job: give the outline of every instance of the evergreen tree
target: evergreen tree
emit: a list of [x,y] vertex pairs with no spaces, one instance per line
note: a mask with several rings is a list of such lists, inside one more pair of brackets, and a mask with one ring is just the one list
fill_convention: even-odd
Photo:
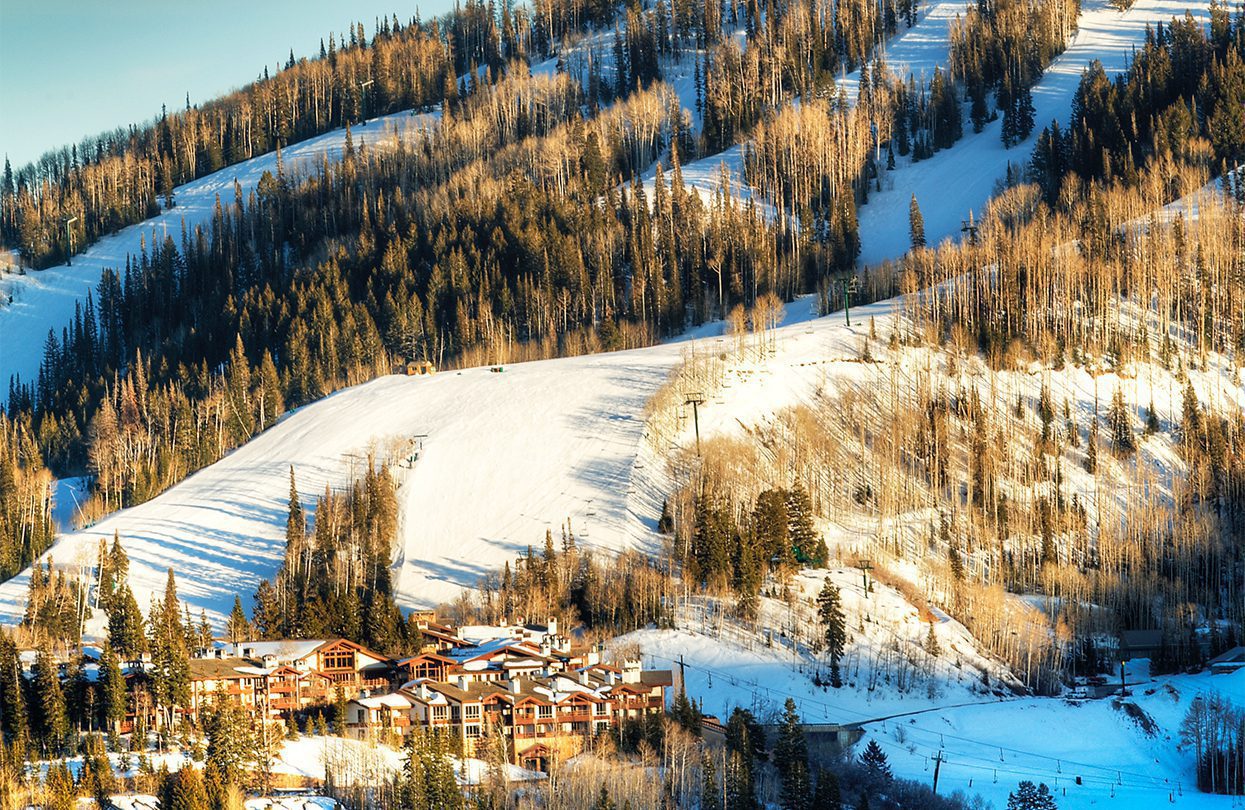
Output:
[[115,651],[110,643],[105,643],[100,660],[98,680],[100,695],[100,719],[102,727],[111,735],[115,735],[126,715],[127,703],[127,690],[123,674]]
[[251,627],[244,610],[239,596],[235,595],[235,600],[227,625],[227,632],[230,643],[234,645],[250,640]]
[[164,810],[210,810],[205,783],[202,775],[197,768],[188,766],[181,768],[166,780],[160,806]]
[[671,711],[671,718],[683,728],[694,735],[700,736],[702,732],[701,713],[687,697],[686,693],[681,687],[672,702]]
[[797,483],[787,494],[786,505],[789,523],[788,534],[796,560],[811,567],[823,567],[830,556],[825,541],[815,527],[812,503],[808,493],[801,484]]
[[1024,780],[1019,783],[1017,790],[1008,794],[1007,810],[1057,810],[1057,804],[1048,786],[1044,784],[1035,785],[1032,781]]
[[1096,418],[1091,427],[1087,444],[1085,465],[1086,471],[1092,474],[1096,473],[1098,469],[1098,426]]
[[810,807],[812,799],[808,760],[808,750],[800,718],[793,698],[787,698],[773,756],[775,765],[781,778],[780,806],[785,810],[806,810]]
[[133,661],[138,659],[146,649],[143,618],[133,593],[128,584],[123,582],[113,599],[108,618],[108,627],[109,641],[122,661]]
[[399,788],[404,810],[463,810],[464,803],[462,792],[457,782],[447,736],[442,731],[418,730],[407,737],[403,774]]
[[847,638],[845,617],[842,608],[840,591],[827,576],[818,597],[818,611],[823,627],[824,639],[831,663],[831,676],[833,688],[841,688],[842,684],[840,668],[840,661]]
[[721,786],[719,784],[714,758],[709,751],[703,751],[702,756],[702,784],[700,798],[700,810],[723,810]]
[[208,740],[206,761],[220,776],[225,784],[239,784],[250,761],[254,745],[255,730],[254,724],[239,705],[225,697],[213,701],[204,713],[204,729]]
[[885,753],[875,739],[870,740],[860,758],[860,762],[869,772],[874,779],[881,782],[889,782],[892,778],[892,773]]
[[1132,453],[1136,448],[1136,440],[1132,425],[1131,415],[1123,395],[1122,387],[1117,387],[1114,393],[1107,417],[1111,432],[1113,444],[1118,453]]
[[149,615],[148,640],[151,656],[152,693],[157,707],[164,715],[166,729],[172,724],[177,706],[186,706],[189,701],[189,666],[190,652],[177,593],[174,572],[170,567],[167,573],[165,593],[162,600],[153,604]]
[[812,806],[813,810],[842,810],[842,797],[838,776],[833,772],[824,768],[818,768],[816,786]]
[[8,632],[0,631],[0,728],[3,732],[3,742],[19,747],[24,745],[30,731],[25,692],[23,688],[24,678],[17,648],[15,643]]
[[909,225],[911,249],[915,251],[925,247],[926,243],[925,230],[923,217],[915,193],[911,197],[909,208]]
[[671,513],[668,499],[663,499],[662,509],[657,528],[659,533],[666,535],[672,534],[674,529],[673,517]]
[[30,708],[31,729],[45,755],[57,755],[63,752],[68,741],[70,731],[65,698],[61,685],[57,666],[47,649],[41,649],[37,653],[33,671],[33,698]]
[[74,810],[77,804],[77,789],[72,775],[66,763],[62,760],[50,764],[44,780],[44,799],[43,810]]

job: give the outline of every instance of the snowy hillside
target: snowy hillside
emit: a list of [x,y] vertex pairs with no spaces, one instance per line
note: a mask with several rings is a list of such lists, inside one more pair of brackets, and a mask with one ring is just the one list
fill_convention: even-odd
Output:
[[[396,584],[403,604],[433,605],[499,567],[528,544],[540,545],[545,531],[570,517],[584,544],[619,549],[648,535],[641,517],[652,521],[651,493],[630,489],[642,441],[644,404],[681,356],[682,348],[674,345],[653,350],[521,364],[495,374],[483,368],[425,378],[387,377],[336,394],[293,413],[248,444],[151,501],[110,516],[90,528],[61,538],[48,554],[64,566],[90,559],[100,539],[119,531],[131,560],[131,581],[141,606],[163,587],[166,567],[177,570],[181,594],[196,612],[201,607],[219,616],[228,610],[236,592],[249,599],[260,579],[274,575],[283,556],[289,468],[293,465],[307,506],[328,485],[342,487],[367,451],[396,442],[404,452],[410,438],[424,433],[423,452],[413,469],[399,469],[404,545],[396,550]],[[0,615],[13,622],[24,610],[26,574],[0,585]]]
[[[792,610],[776,600],[765,599],[757,629],[745,628],[715,609],[712,600],[696,600],[681,613],[679,630],[641,630],[613,642],[619,650],[637,646],[651,666],[684,670],[687,693],[708,713],[724,721],[735,707],[749,709],[764,722],[775,722],[787,697],[794,698],[804,722],[860,725],[866,737],[880,742],[896,775],[927,784],[932,780],[935,757],[941,757],[939,793],[977,793],[1000,808],[1021,779],[1045,782],[1054,790],[1061,810],[1079,810],[1102,806],[1220,808],[1238,807],[1232,798],[1200,795],[1193,786],[1193,752],[1179,749],[1179,726],[1193,699],[1215,691],[1245,703],[1245,672],[1220,676],[1205,674],[1164,677],[1132,687],[1129,698],[1080,701],[1015,696],[998,664],[980,652],[964,627],[937,612],[923,616],[896,591],[876,581],[867,599],[858,570],[806,571],[797,581],[803,601]],[[843,663],[844,687],[837,689],[816,683],[815,674],[825,677],[826,661],[808,650],[806,642],[817,629],[812,602],[826,572],[841,590],[849,634]],[[927,639],[932,617],[936,651],[931,655]]]
[[[734,707],[747,708],[763,720],[777,718],[787,697],[794,698],[805,722],[857,723],[949,705],[992,703],[1011,697],[1015,682],[1002,666],[980,650],[964,626],[942,614],[919,610],[895,589],[874,580],[866,596],[861,571],[848,568],[805,571],[792,582],[799,599],[791,606],[775,598],[763,600],[756,628],[745,628],[729,617],[731,602],[695,598],[680,608],[679,630],[640,630],[615,640],[614,646],[621,649],[636,645],[653,667],[677,668],[682,660],[687,692],[698,700],[703,711],[725,721]],[[814,601],[827,575],[840,590],[849,637],[841,664],[844,686],[838,690],[824,684],[828,677],[828,661],[809,647],[821,632]],[[930,646],[931,620],[935,644]]]
[[[1010,166],[1027,166],[1036,134],[1054,119],[1066,124],[1083,70],[1094,60],[1101,62],[1109,77],[1124,69],[1148,30],[1188,11],[1204,20],[1209,4],[1201,0],[1139,0],[1122,14],[1106,0],[1086,0],[1075,33],[1066,51],[1053,61],[1032,91],[1037,129],[1030,138],[1008,149],[1001,143],[1001,118],[986,125],[980,134],[966,126],[965,134],[954,146],[920,162],[897,156],[897,168],[882,175],[882,191],[871,191],[868,203],[859,209],[862,264],[874,264],[902,256],[909,248],[908,227],[909,202],[914,193],[923,209],[927,241],[933,245],[948,237],[959,238],[961,225],[971,212],[981,213]],[[901,31],[885,45],[886,66],[899,77],[930,78],[935,67],[947,67],[951,24],[962,11],[965,3],[949,0],[931,5],[913,28]],[[684,182],[709,202],[720,188],[723,169],[729,174],[734,195],[743,202],[754,198],[743,178],[743,146],[736,147],[683,165]],[[858,89],[859,70],[840,78],[839,83],[853,99]],[[646,175],[646,191],[652,193],[653,173]]]
[[[390,376],[340,392],[286,416],[277,426],[148,503],[117,513],[80,532],[63,536],[48,554],[62,566],[89,562],[100,540],[119,532],[132,561],[131,580],[141,605],[162,588],[167,567],[177,570],[182,594],[194,610],[222,616],[237,593],[249,599],[260,579],[273,576],[282,560],[289,470],[292,465],[306,506],[327,486],[343,486],[369,451],[405,453],[413,441],[424,446],[413,468],[399,467],[402,542],[395,550],[395,580],[400,604],[434,605],[473,585],[569,518],[582,542],[591,547],[614,549],[647,545],[668,483],[663,463],[644,440],[646,404],[688,352],[721,356],[724,370],[720,386],[700,409],[700,435],[737,434],[767,423],[777,412],[796,404],[814,404],[831,391],[890,384],[891,367],[905,380],[914,380],[932,361],[918,348],[893,359],[876,343],[873,352],[898,364],[859,362],[871,319],[883,341],[890,332],[893,300],[855,309],[850,329],[841,315],[814,319],[810,297],[788,305],[780,327],[764,337],[719,338],[721,324],[711,324],[685,340],[641,350],[519,364],[496,374],[484,367],[423,378]],[[1071,367],[1049,379],[1056,401],[1069,399],[1084,424],[1099,401],[1121,384],[1134,407],[1153,401],[1164,424],[1176,422],[1181,385],[1165,370],[1145,366],[1124,379]],[[1223,366],[1191,374],[1207,401],[1245,407],[1245,393]],[[1018,394],[1036,401],[1042,375],[1005,371],[992,383],[1001,402],[1014,402]],[[12,622],[23,613],[27,577],[25,573],[0,586],[0,616]],[[1160,435],[1143,447],[1159,481],[1180,469],[1171,464],[1172,449]],[[832,536],[867,539],[877,523],[841,514],[838,525],[825,525]],[[690,414],[683,413],[674,442],[686,447],[693,441]],[[1094,480],[1070,473],[1070,485],[1089,490]],[[984,366],[964,366],[966,372],[984,375]]]
[[1085,0],[1077,30],[1066,51],[1053,61],[1033,89],[1036,129],[1031,137],[1008,150],[1001,141],[1002,118],[986,125],[981,133],[973,133],[970,126],[955,145],[927,160],[913,163],[907,158],[899,159],[896,169],[883,175],[881,192],[870,194],[869,201],[859,212],[862,263],[870,264],[896,258],[908,250],[908,213],[910,198],[915,194],[924,214],[926,238],[932,246],[947,237],[958,238],[962,224],[971,211],[980,213],[994,192],[996,183],[1006,177],[1009,163],[1021,168],[1028,163],[1035,136],[1054,119],[1066,124],[1083,70],[1094,60],[1100,61],[1109,78],[1126,67],[1135,49],[1143,43],[1146,30],[1188,12],[1205,19],[1209,4],[1200,0],[1139,0],[1123,14],[1105,0]]
[[[72,320],[75,304],[84,302],[88,291],[94,291],[104,268],[124,269],[126,255],[137,255],[144,242],[149,250],[152,244],[168,235],[180,242],[182,228],[189,230],[209,222],[218,199],[225,206],[233,204],[235,180],[239,185],[244,200],[254,189],[264,172],[276,172],[276,156],[274,152],[231,166],[175,189],[175,206],[156,217],[124,229],[97,242],[72,260],[72,264],[18,274],[0,274],[0,403],[7,397],[7,382],[15,374],[27,383],[36,379],[49,329],[57,333]],[[355,143],[380,144],[393,135],[432,124],[440,113],[414,114],[408,111],[374,119],[352,131]],[[282,159],[288,170],[313,166],[324,156],[334,159],[344,145],[344,128],[307,140],[283,150]]]

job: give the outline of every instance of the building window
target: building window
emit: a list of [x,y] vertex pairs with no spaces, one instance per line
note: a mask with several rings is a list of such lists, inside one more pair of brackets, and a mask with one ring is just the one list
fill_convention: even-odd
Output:
[[447,715],[447,706],[434,706],[432,709],[432,716],[434,720],[445,720]]
[[477,724],[469,724],[465,726],[465,736],[469,739],[475,739],[481,737],[481,727]]
[[478,704],[465,704],[463,707],[465,720],[478,720],[481,715],[481,706]]
[[553,707],[548,705],[540,705],[538,708],[538,716],[541,718],[549,718],[553,716]]
[[354,669],[354,653],[348,650],[344,651],[339,651],[326,652],[322,655],[323,669],[329,670],[334,669]]

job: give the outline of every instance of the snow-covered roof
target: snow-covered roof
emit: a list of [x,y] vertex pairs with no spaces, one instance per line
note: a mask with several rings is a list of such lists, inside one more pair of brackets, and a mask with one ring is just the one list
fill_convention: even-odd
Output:
[[271,655],[281,661],[287,661],[305,658],[313,653],[320,647],[330,642],[322,639],[314,640],[284,640],[243,642],[235,645],[226,645],[226,649],[230,655],[253,658],[261,658]]
[[359,698],[352,701],[367,708],[396,708],[401,709],[410,708],[412,705],[411,701],[399,693],[390,693],[388,694]]

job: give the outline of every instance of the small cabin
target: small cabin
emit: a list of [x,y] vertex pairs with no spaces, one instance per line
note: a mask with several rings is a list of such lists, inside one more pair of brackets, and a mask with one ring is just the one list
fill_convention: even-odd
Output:
[[407,376],[429,376],[435,374],[437,370],[435,365],[427,360],[411,360],[402,364],[398,364],[395,368],[395,373],[404,374]]

